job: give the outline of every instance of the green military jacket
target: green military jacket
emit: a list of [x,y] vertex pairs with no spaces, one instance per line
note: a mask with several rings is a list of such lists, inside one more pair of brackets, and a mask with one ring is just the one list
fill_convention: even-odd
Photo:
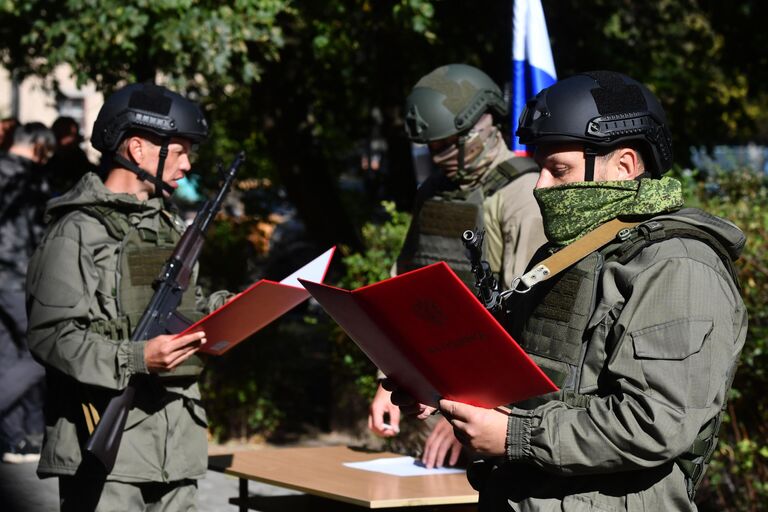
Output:
[[[132,225],[156,234],[170,225],[177,231],[184,230],[180,220],[164,209],[160,198],[141,202],[132,194],[115,194],[109,191],[95,174],[87,174],[66,194],[49,202],[47,214],[54,219],[30,262],[27,283],[30,350],[47,369],[49,396],[46,407],[46,434],[38,470],[40,476],[73,475],[82,462],[82,448],[88,437],[82,403],[92,403],[101,412],[114,392],[125,387],[132,375],[148,373],[143,354],[145,343],[111,338],[91,327],[118,319],[124,314],[119,300],[121,240],[112,236],[103,223],[82,209],[96,206],[113,208],[125,214]],[[122,442],[110,480],[129,482],[160,482],[203,477],[207,466],[207,425],[198,387],[194,379],[150,380],[150,384],[138,392],[135,406],[129,413]],[[203,313],[221,303],[224,296],[219,291],[207,301],[198,300],[198,309]]]
[[[628,261],[605,259],[597,252],[589,257],[594,291],[588,290],[593,302],[580,341],[582,351],[567,387],[588,399],[581,402],[553,394],[533,405],[514,407],[508,421],[506,458],[482,462],[470,469],[470,480],[480,491],[482,510],[547,511],[680,511],[697,510],[689,498],[686,477],[676,459],[691,448],[702,426],[714,419],[722,409],[733,372],[746,335],[747,314],[737,286],[718,254],[705,242],[690,238],[669,238],[649,245]],[[688,209],[689,221],[708,232],[734,253],[740,252],[745,240],[740,230],[726,221]]]

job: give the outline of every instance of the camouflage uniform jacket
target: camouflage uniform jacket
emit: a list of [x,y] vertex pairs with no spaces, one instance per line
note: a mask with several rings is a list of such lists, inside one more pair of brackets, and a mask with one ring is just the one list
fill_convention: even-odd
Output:
[[[738,289],[718,254],[705,242],[691,238],[668,238],[647,246],[627,262],[592,257],[592,304],[581,339],[582,350],[574,381],[568,384],[576,393],[590,397],[587,403],[577,404],[554,394],[528,410],[516,406],[509,417],[505,458],[476,465],[469,478],[480,491],[482,510],[547,511],[680,511],[697,509],[688,497],[685,476],[675,459],[691,447],[701,427],[720,413],[746,333],[747,314]],[[694,209],[691,220],[737,254],[744,245],[744,235],[732,224]]]
[[[111,193],[95,174],[86,174],[68,193],[51,201],[46,212],[54,218],[30,263],[27,286],[30,350],[46,366],[49,394],[46,408],[46,434],[38,472],[42,476],[75,474],[82,460],[82,445],[88,437],[83,414],[83,403],[90,402],[101,412],[114,391],[124,388],[132,375],[148,373],[144,358],[144,342],[133,342],[126,339],[112,339],[90,328],[100,322],[108,322],[122,315],[120,302],[116,299],[115,282],[119,288],[118,261],[121,241],[112,237],[101,221],[81,209],[92,206],[108,206],[125,213],[134,226],[158,233],[170,223],[178,232],[183,228],[178,217],[164,210],[161,199],[139,201],[134,195]],[[179,382],[150,379],[150,389],[140,388],[135,405],[130,411],[115,466],[108,479],[125,482],[165,482],[205,476],[207,462],[207,424],[197,383],[193,380]],[[206,304],[198,303],[201,313],[223,301],[218,291]]]
[[43,212],[45,203],[48,198],[47,186],[42,177],[42,173],[31,160],[12,154],[3,154],[0,158],[0,278],[4,289],[23,290],[28,261],[43,231]]

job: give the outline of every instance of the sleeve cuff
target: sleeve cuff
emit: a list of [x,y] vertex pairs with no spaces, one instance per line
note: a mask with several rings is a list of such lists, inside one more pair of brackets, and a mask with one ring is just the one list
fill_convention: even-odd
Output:
[[[506,453],[506,459],[509,461],[518,461],[526,458],[526,453],[530,451],[530,435],[532,418],[527,415],[520,415],[513,412],[508,418],[507,432],[505,449]],[[520,412],[528,413],[528,411],[522,411]]]
[[129,373],[132,374],[141,373],[145,374],[149,373],[144,356],[145,347],[147,342],[145,340],[140,342],[130,342],[129,347],[130,347],[129,360]]

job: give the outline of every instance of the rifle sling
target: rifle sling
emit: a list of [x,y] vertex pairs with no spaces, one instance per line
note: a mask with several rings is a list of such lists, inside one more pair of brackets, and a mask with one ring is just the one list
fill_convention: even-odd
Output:
[[626,230],[627,236],[629,235],[629,230],[640,223],[640,221],[627,222],[618,219],[614,219],[593,230],[584,236],[542,261],[529,271],[515,279],[512,285],[512,291],[519,293],[524,293],[537,284],[551,278],[579,261],[589,254],[602,247],[613,240],[618,236],[622,238],[622,231]]

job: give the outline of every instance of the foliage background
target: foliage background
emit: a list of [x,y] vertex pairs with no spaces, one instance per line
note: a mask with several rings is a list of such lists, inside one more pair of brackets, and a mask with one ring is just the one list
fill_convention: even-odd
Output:
[[[91,80],[107,92],[127,81],[157,79],[203,102],[212,127],[211,143],[202,148],[197,167],[205,169],[243,147],[250,157],[243,178],[239,191],[245,211],[220,221],[203,257],[207,286],[238,290],[258,277],[281,277],[332,243],[346,247],[330,278],[350,287],[386,277],[405,227],[415,185],[410,149],[402,130],[402,102],[412,84],[424,73],[443,63],[464,62],[483,68],[500,84],[510,80],[511,1],[409,0],[236,0],[225,2],[205,0],[0,0],[0,62],[19,79],[31,74],[45,76],[58,64],[69,63],[80,81]],[[642,80],[658,94],[668,113],[679,166],[689,166],[689,146],[709,148],[716,144],[766,143],[768,139],[768,3],[758,0],[723,2],[715,0],[543,0],[557,69],[560,77],[585,69],[615,69]],[[206,396],[216,438],[257,437],[273,440],[288,439],[297,432],[356,427],[372,387],[371,368],[350,343],[310,303],[264,331],[232,357],[212,361],[205,376]],[[739,224],[750,237],[740,271],[751,320],[748,340],[716,459],[699,497],[701,510],[763,510],[768,506],[766,378],[766,249],[768,230],[765,179],[761,169],[721,175],[683,174],[690,200]],[[386,140],[384,194],[341,186],[345,174],[358,169],[359,148],[375,138]],[[286,231],[284,218],[298,219],[300,228]],[[203,173],[203,185],[213,185],[213,173]],[[392,201],[385,209],[378,205],[381,198]]]

